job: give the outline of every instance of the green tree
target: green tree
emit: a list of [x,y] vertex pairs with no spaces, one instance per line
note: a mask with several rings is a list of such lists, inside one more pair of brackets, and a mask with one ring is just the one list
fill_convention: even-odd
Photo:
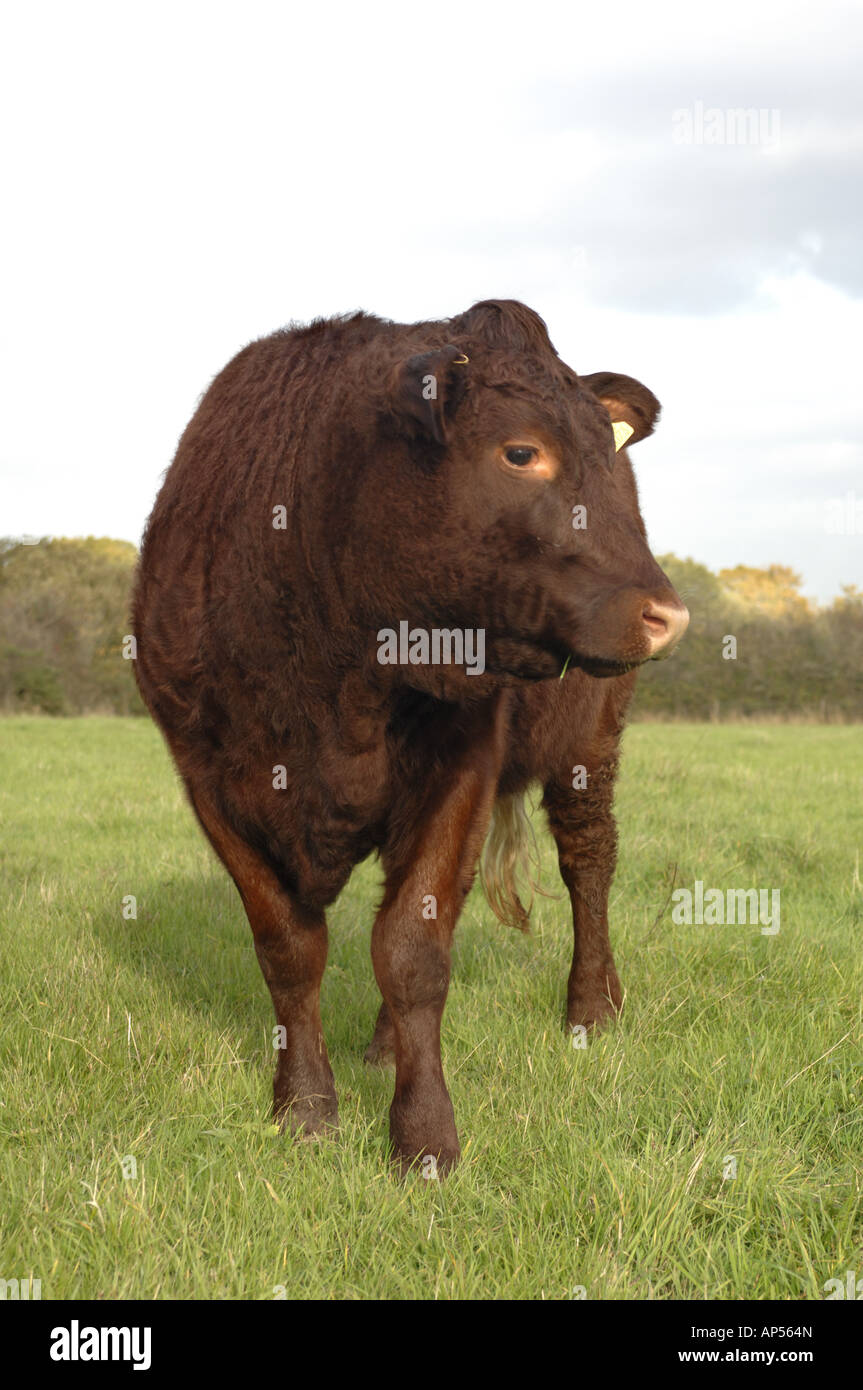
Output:
[[129,594],[137,553],[132,543],[110,539],[89,537],[84,539],[44,539],[33,545],[9,539],[0,540],[0,704],[7,709],[32,709],[54,714],[96,711],[128,713],[142,710],[128,661],[122,659],[122,639],[129,631]]

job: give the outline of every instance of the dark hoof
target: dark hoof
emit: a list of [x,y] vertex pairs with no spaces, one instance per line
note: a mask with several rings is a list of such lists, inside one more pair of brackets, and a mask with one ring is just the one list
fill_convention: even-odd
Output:
[[390,1133],[394,1163],[401,1176],[415,1175],[430,1181],[436,1180],[451,1170],[459,1160],[461,1151],[449,1097],[445,1094],[423,1107],[402,1108],[394,1103],[390,1112]]
[[569,1006],[565,1028],[567,1032],[572,1032],[575,1027],[583,1027],[589,1032],[599,1032],[617,1022],[620,1011],[606,997],[587,1001],[579,1001]]
[[331,1097],[314,1097],[294,1101],[286,1105],[277,1103],[274,1106],[274,1122],[283,1134],[290,1133],[298,1138],[311,1139],[334,1137],[339,1132],[338,1106]]
[[428,1181],[436,1181],[450,1173],[460,1160],[460,1148],[456,1142],[455,1147],[444,1147],[438,1153],[427,1152],[417,1154],[394,1149],[392,1160],[397,1175],[403,1179],[414,1177]]

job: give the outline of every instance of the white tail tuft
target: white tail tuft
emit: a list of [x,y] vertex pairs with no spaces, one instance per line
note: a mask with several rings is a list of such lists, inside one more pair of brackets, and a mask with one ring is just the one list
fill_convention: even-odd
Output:
[[[544,893],[537,882],[539,875],[539,852],[532,824],[525,809],[525,794],[521,792],[499,798],[494,805],[491,821],[480,863],[480,879],[490,907],[501,922],[525,932],[529,931],[529,918],[535,892]],[[525,878],[530,890],[530,901],[526,909],[521,901],[518,888],[518,876]]]

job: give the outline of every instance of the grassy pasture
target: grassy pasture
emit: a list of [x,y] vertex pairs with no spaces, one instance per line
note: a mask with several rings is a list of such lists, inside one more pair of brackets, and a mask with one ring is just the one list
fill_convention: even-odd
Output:
[[[863,735],[859,727],[638,725],[627,731],[618,804],[622,852],[612,897],[614,948],[628,1000],[619,1026],[576,1050],[560,1028],[571,936],[565,899],[537,898],[530,938],[499,927],[475,888],[458,929],[443,1052],[465,1157],[447,1182],[394,1181],[384,1160],[392,1073],[367,1070],[360,1059],[379,1005],[367,944],[380,881],[376,863],[362,865],[330,914],[330,953],[322,1007],[341,1108],[341,1137],[312,1145],[278,1137],[269,1124],[272,1010],[237,895],[186,807],[159,736],[145,719],[13,719],[0,726],[0,1278],[41,1278],[43,1298],[270,1298],[282,1287],[288,1298],[553,1299],[821,1298],[826,1280],[863,1270],[863,889]],[[780,889],[782,929],[674,924],[669,892],[698,878],[707,886]],[[552,844],[542,832],[543,885],[559,891]],[[122,900],[135,895],[138,919],[124,920]],[[133,1156],[138,1176],[125,1179],[120,1160]]]

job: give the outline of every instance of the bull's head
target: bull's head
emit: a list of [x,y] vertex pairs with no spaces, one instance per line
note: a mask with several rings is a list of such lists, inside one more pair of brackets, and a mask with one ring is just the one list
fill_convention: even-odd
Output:
[[516,301],[486,301],[447,324],[448,341],[404,357],[387,375],[385,408],[402,447],[398,470],[389,472],[380,501],[378,549],[394,615],[400,609],[411,622],[485,630],[487,672],[504,678],[539,679],[558,675],[568,663],[596,675],[614,675],[671,652],[688,625],[688,612],[649,550],[627,449],[652,433],[660,408],[651,391],[630,377],[603,372],[579,377],[557,357],[541,318]]

